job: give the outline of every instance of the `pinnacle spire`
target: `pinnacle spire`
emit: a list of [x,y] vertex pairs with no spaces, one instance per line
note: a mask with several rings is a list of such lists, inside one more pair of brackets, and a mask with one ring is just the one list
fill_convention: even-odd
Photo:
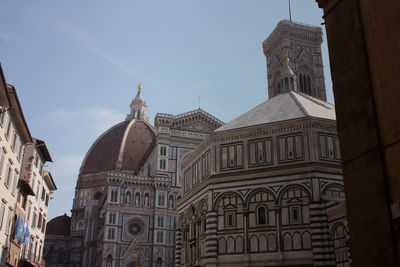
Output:
[[290,67],[289,63],[290,61],[289,57],[287,57],[283,60],[284,62],[282,72],[282,76],[295,76],[295,75],[291,68]]
[[148,116],[146,114],[147,105],[142,96],[142,85],[139,81],[139,83],[137,87],[137,93],[135,97],[132,101],[130,105],[131,110],[130,114],[128,114],[126,119],[129,120],[134,120],[132,119],[139,120],[143,120],[148,122],[149,120]]
[[297,91],[297,78],[296,76],[290,67],[289,63],[290,61],[288,56],[285,57],[282,69],[282,73],[280,78],[280,82],[278,84],[278,93],[283,93],[289,91]]
[[141,85],[140,81],[137,87],[137,91],[138,89],[135,99],[142,100],[143,100],[141,92],[143,87],[142,88],[142,83]]

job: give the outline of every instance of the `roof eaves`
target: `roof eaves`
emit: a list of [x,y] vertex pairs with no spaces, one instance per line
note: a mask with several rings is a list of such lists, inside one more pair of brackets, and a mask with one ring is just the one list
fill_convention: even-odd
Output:
[[44,173],[45,171],[44,178],[46,183],[51,191],[57,190],[57,188],[52,176],[50,172],[45,170]]
[[33,141],[31,135],[29,128],[27,124],[20,104],[15,87],[11,85],[7,84],[7,90],[10,96],[11,102],[11,107],[10,111],[11,117],[12,117],[15,124],[15,127],[19,130],[20,136],[23,141],[24,145],[26,143],[30,143]]
[[36,141],[36,147],[41,153],[45,161],[49,162],[53,162],[50,154],[44,141],[39,139],[34,138]]
[[5,78],[1,64],[0,62],[0,77],[1,81],[0,86],[1,86],[0,93],[0,104],[2,107],[9,108],[11,107],[11,103],[9,95]]

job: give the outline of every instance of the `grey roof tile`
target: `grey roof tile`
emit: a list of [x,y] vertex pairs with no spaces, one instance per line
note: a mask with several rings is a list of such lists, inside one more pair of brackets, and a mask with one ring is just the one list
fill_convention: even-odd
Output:
[[258,125],[306,117],[314,117],[333,120],[336,120],[335,113],[335,109],[334,105],[328,103],[302,93],[293,91],[289,91],[278,95],[264,102],[215,130],[217,132]]

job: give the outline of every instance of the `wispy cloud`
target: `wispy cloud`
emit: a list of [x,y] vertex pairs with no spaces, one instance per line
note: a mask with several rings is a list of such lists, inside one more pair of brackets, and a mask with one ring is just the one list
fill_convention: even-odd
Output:
[[136,77],[144,77],[138,71],[129,66],[128,66],[105,51],[98,46],[100,42],[96,41],[88,34],[83,31],[79,28],[70,23],[57,19],[53,25],[58,29],[66,33],[72,37],[75,41],[79,43],[84,47],[96,55],[100,57],[115,67],[127,73]]
[[49,119],[59,125],[62,125],[67,128],[64,130],[71,129],[75,130],[78,129],[83,134],[91,134],[97,135],[102,133],[108,128],[124,119],[124,114],[114,110],[101,107],[90,107],[83,109],[78,110],[76,109],[71,109],[61,108],[49,114]]
[[57,175],[59,176],[71,178],[77,178],[79,171],[80,166],[84,157],[83,155],[62,155],[56,159],[52,168]]

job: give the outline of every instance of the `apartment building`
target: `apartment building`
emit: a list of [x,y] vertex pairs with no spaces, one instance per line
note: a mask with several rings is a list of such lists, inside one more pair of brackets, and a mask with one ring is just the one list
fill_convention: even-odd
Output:
[[[0,266],[10,265],[15,266],[19,261],[14,257],[10,257],[13,246],[9,240],[12,240],[13,228],[19,215],[16,209],[18,199],[22,204],[28,195],[22,196],[18,182],[20,175],[25,143],[32,143],[31,135],[23,114],[15,88],[13,86],[7,85],[0,65],[0,159],[0,250]],[[28,188],[21,187],[21,190],[25,192]]]
[[52,159],[44,141],[33,138],[32,144],[27,144],[25,150],[25,154],[22,165],[22,169],[21,184],[28,184],[33,189],[34,195],[30,195],[27,199],[25,225],[29,226],[30,235],[29,239],[26,243],[22,250],[21,259],[24,263],[29,263],[29,266],[44,266],[44,263],[42,259],[48,211],[50,196],[53,191],[57,189],[51,174],[50,172],[44,169],[46,162],[52,162]]
[[26,145],[24,158],[22,164],[21,184],[28,184],[33,190],[34,194],[27,197],[25,224],[29,227],[30,235],[29,240],[26,241],[26,245],[22,248],[21,259],[25,264],[30,264],[27,266],[44,266],[44,263],[42,259],[47,217],[51,193],[57,189],[50,172],[44,169],[46,162],[52,162],[52,159],[44,141],[33,138],[33,142]]
[[53,162],[44,141],[32,138],[21,108],[15,87],[7,85],[0,64],[0,186],[0,266],[45,266],[42,256],[49,202],[51,193],[57,189],[50,172],[44,170],[45,162]]

